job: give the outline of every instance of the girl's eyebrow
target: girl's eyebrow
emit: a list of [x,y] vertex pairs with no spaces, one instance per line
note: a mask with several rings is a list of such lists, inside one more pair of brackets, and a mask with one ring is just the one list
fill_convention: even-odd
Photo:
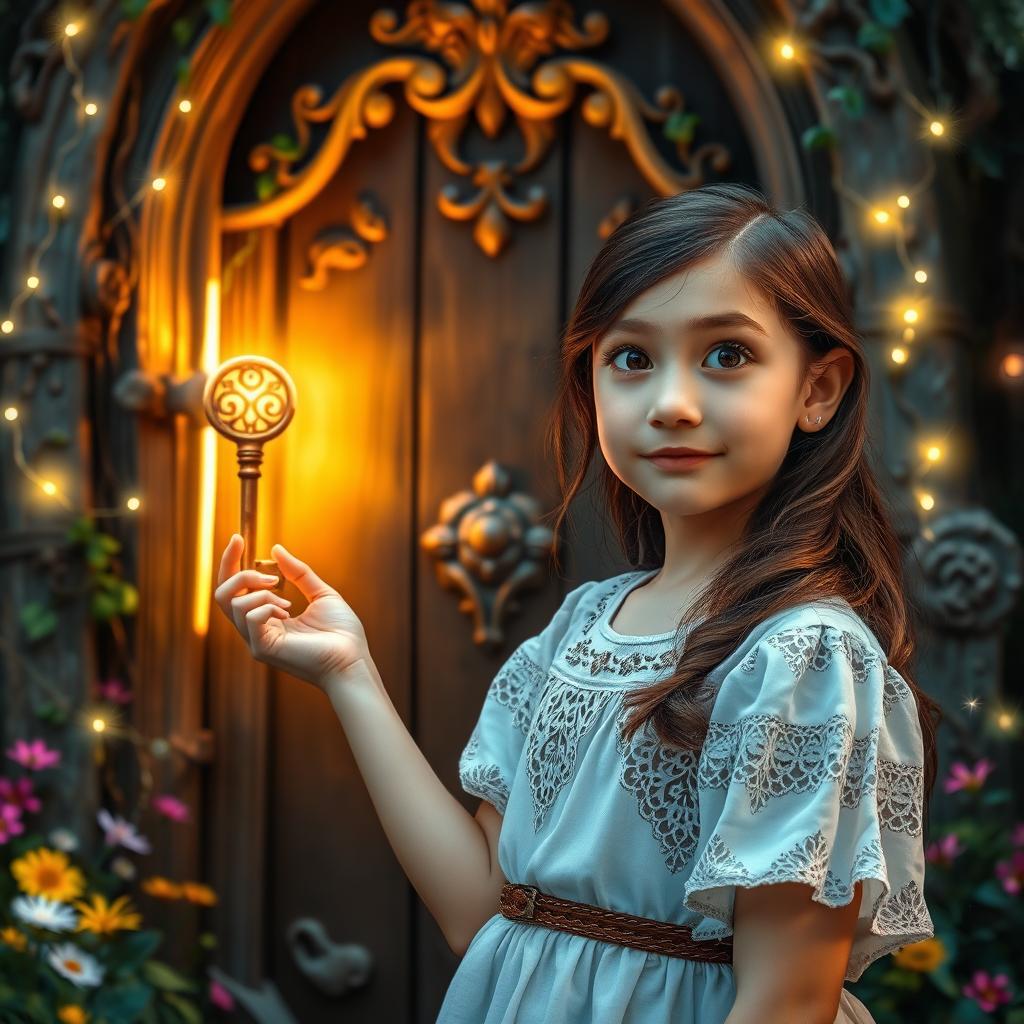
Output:
[[[685,330],[696,331],[723,328],[746,327],[767,338],[768,331],[759,323],[740,311],[732,310],[688,319],[679,325]],[[624,333],[649,334],[658,330],[660,325],[642,318],[630,317],[616,320],[605,334]]]

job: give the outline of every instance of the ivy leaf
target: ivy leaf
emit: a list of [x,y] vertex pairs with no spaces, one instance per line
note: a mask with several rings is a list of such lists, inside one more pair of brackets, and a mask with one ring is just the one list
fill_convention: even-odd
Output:
[[23,606],[20,612],[20,618],[22,626],[30,643],[36,642],[50,635],[55,631],[57,623],[57,616],[52,608],[40,601],[32,601]]
[[172,992],[163,992],[162,997],[177,1011],[187,1024],[203,1024],[202,1018],[195,1004],[179,995]]
[[871,13],[875,20],[888,28],[897,29],[910,12],[909,8],[905,0],[870,0],[869,7]]
[[120,610],[122,615],[129,615],[134,614],[137,609],[139,596],[136,587],[132,584],[123,580],[120,592],[121,604]]
[[839,103],[846,114],[853,118],[859,118],[864,114],[865,104],[863,93],[853,87],[843,86],[835,86],[826,93],[828,98]]
[[679,111],[674,111],[666,121],[663,130],[665,137],[674,142],[691,143],[694,137],[696,127],[700,122],[701,118],[698,114]]
[[801,143],[804,149],[809,150],[822,148],[829,149],[834,148],[837,142],[837,137],[834,131],[825,125],[819,124],[811,127],[804,131],[801,137]]
[[158,949],[163,939],[163,933],[158,930],[144,930],[132,934],[120,942],[112,953],[111,960],[115,963],[119,970],[135,970]]
[[255,183],[255,188],[257,196],[260,201],[265,201],[271,198],[279,190],[273,172],[264,172],[257,177]]
[[196,23],[194,18],[184,17],[178,17],[172,23],[172,34],[179,48],[184,49],[188,46],[195,32]]
[[870,21],[865,21],[860,26],[857,36],[857,44],[863,48],[881,56],[887,53],[893,48],[894,38],[891,32],[880,24]]
[[116,595],[106,591],[94,591],[90,599],[90,610],[94,618],[104,621],[114,618],[118,613],[120,605]]
[[207,0],[206,4],[206,8],[212,20],[221,27],[230,24],[231,4],[230,0]]
[[277,151],[286,156],[298,156],[300,152],[298,142],[286,133],[276,133],[270,141],[270,145]]
[[48,701],[38,707],[35,711],[36,716],[42,720],[46,721],[55,726],[59,726],[64,724],[68,721],[68,716],[67,712],[52,701]]
[[162,994],[171,993],[195,992],[195,985],[166,963],[156,960],[149,960],[142,965],[141,972],[147,981],[155,987],[161,990]]

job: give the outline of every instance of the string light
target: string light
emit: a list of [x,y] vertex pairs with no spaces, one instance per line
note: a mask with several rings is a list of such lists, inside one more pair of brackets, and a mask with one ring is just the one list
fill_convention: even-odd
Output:
[[1010,378],[1018,378],[1024,375],[1024,355],[1017,353],[1010,353],[1003,358],[1001,365],[1001,372],[1006,376]]
[[51,202],[52,206],[57,209],[60,210],[64,209],[66,205],[66,197],[61,194],[57,194],[52,197]]
[[934,508],[935,502],[934,497],[928,493],[922,493],[918,500],[920,505],[924,510],[928,511]]
[[78,35],[80,29],[77,22],[71,21],[65,27],[65,36],[70,38]]
[[9,334],[13,332],[15,326],[13,321],[9,319],[5,319],[0,325],[0,331],[6,334]]
[[922,269],[918,269],[914,275],[915,280],[919,283],[926,283],[928,279],[928,275],[926,271]]
[[184,98],[179,101],[178,108],[181,113],[190,113],[192,110],[192,104],[191,100],[187,98]]
[[902,194],[897,197],[896,202],[901,209],[905,209],[909,208],[911,201],[909,196],[905,194]]
[[902,337],[904,341],[910,342],[915,339],[916,335],[914,328],[910,327],[905,327],[902,333]]
[[166,179],[162,177],[155,177],[152,182],[152,186],[153,190],[159,192],[164,190],[166,186]]
[[890,355],[893,362],[897,364],[905,364],[908,359],[908,353],[906,349],[898,346],[892,348]]
[[33,274],[27,277],[26,282],[26,287],[31,290],[37,289],[40,283],[40,279],[37,275]]
[[903,312],[903,319],[906,323],[911,324],[916,323],[919,318],[919,311],[913,307],[908,307]]
[[85,115],[90,117],[95,116],[98,112],[98,105],[94,102],[89,101],[82,108]]
[[790,40],[784,39],[779,42],[777,48],[777,53],[783,60],[790,61],[795,60],[797,55],[796,48]]
[[126,501],[126,506],[129,510],[134,511],[138,510],[141,503],[139,497],[131,496]]

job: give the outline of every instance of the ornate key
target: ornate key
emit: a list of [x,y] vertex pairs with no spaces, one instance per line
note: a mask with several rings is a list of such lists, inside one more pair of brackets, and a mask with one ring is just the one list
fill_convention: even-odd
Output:
[[224,361],[208,379],[204,388],[204,407],[208,420],[215,429],[237,445],[238,475],[241,481],[241,533],[245,543],[241,567],[279,576],[274,590],[282,589],[283,579],[275,560],[255,558],[257,507],[257,487],[263,455],[263,444],[282,433],[295,414],[296,398],[294,383],[285,369],[270,358],[253,355],[243,355]]

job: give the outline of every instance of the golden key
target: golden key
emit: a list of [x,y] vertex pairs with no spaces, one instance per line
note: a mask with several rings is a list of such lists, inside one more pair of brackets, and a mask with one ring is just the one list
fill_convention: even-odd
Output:
[[242,569],[254,568],[264,573],[276,575],[278,579],[272,590],[282,590],[284,580],[275,560],[254,558],[257,514],[257,488],[265,443],[283,432],[294,415],[296,403],[295,385],[286,370],[270,358],[253,355],[243,355],[224,361],[206,381],[203,397],[204,409],[211,426],[237,445],[238,475],[241,481],[241,534],[244,539]]

